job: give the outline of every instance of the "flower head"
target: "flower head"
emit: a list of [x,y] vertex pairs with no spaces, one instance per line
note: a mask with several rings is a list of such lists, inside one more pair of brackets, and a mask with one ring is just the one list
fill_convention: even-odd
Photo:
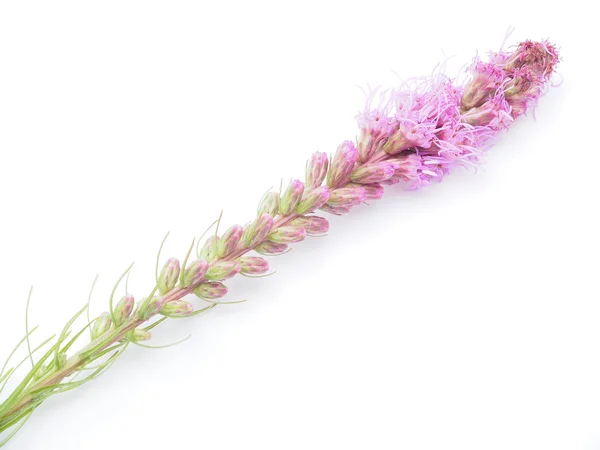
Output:
[[179,261],[175,258],[170,258],[165,264],[162,269],[157,281],[158,289],[160,294],[163,295],[174,288],[178,281],[180,274],[180,265]]
[[218,258],[222,258],[234,250],[238,244],[242,236],[244,229],[239,225],[234,225],[229,228],[217,242],[216,254]]
[[309,189],[314,189],[320,186],[323,182],[327,174],[328,168],[328,158],[326,154],[322,152],[315,152],[311,157],[307,164],[306,169],[306,187]]
[[240,265],[242,274],[253,274],[251,275],[262,274],[268,272],[269,268],[269,264],[264,258],[251,256],[244,256],[246,257],[239,258],[238,261]]
[[255,251],[261,254],[269,256],[274,255],[279,255],[284,253],[289,249],[287,244],[271,242],[272,241],[264,241],[255,248]]
[[301,200],[304,192],[304,185],[301,181],[297,180],[292,180],[285,191],[281,199],[279,210],[281,214],[285,216],[291,214],[296,208],[298,204]]
[[253,222],[245,228],[242,236],[242,240],[247,248],[253,248],[265,239],[272,227],[274,222],[272,216],[266,213],[263,213]]
[[517,48],[511,55],[507,56],[504,62],[504,69],[509,72],[526,68],[532,72],[537,77],[544,81],[548,80],[554,71],[559,61],[558,53],[555,47],[548,41],[536,42],[528,40],[518,44]]
[[493,63],[476,60],[470,69],[473,79],[466,86],[462,96],[461,104],[464,109],[469,109],[480,106],[488,100],[501,86],[507,74],[497,65]]
[[228,293],[228,289],[223,283],[219,282],[204,282],[194,289],[194,294],[200,298],[205,299],[214,299],[222,297]]
[[333,208],[339,213],[348,211],[354,206],[358,205],[366,200],[366,193],[364,188],[360,187],[346,187],[333,190],[329,199],[326,205]]
[[322,217],[316,216],[300,216],[292,221],[291,224],[297,226],[301,227],[306,230],[306,235],[321,235],[325,233],[329,230],[329,224],[328,220]]
[[92,329],[91,336],[92,340],[96,339],[110,329],[112,322],[110,314],[108,312],[104,312],[95,320]]
[[350,174],[358,160],[358,151],[352,142],[348,141],[344,141],[337,149],[332,160],[327,176],[327,183],[329,187],[334,188],[339,187],[349,182]]
[[187,266],[184,270],[182,280],[182,286],[186,287],[197,284],[203,279],[205,274],[209,267],[209,264],[204,260],[195,260]]
[[280,197],[278,193],[274,192],[268,192],[263,198],[259,204],[257,212],[259,216],[265,213],[273,217],[277,215],[279,211]]
[[241,265],[236,261],[219,261],[211,267],[206,271],[206,278],[210,280],[221,281],[233,277],[241,271]]
[[300,202],[296,208],[296,213],[302,215],[312,212],[319,208],[327,202],[331,194],[331,192],[328,186],[321,186],[312,190],[307,193],[305,191],[303,200]]
[[380,105],[373,109],[371,105],[378,89],[374,89],[368,97],[364,111],[358,114],[356,118],[360,129],[360,133],[357,144],[359,162],[363,163],[369,160],[373,156],[380,146],[383,141],[388,138],[393,129],[393,124],[389,114],[391,103],[388,92],[381,93],[381,98]]
[[117,304],[114,310],[114,321],[116,326],[120,326],[122,324],[128,319],[132,312],[135,304],[134,296],[130,295],[125,295]]
[[305,239],[307,235],[306,230],[300,226],[291,225],[280,227],[273,231],[267,236],[269,241],[281,244],[286,244],[299,242]]
[[188,302],[181,300],[173,300],[164,304],[160,310],[161,314],[168,317],[185,317],[190,315],[194,312],[194,308],[192,304]]
[[218,236],[212,235],[205,242],[199,254],[200,258],[205,260],[209,262],[217,258],[217,249],[219,238]]

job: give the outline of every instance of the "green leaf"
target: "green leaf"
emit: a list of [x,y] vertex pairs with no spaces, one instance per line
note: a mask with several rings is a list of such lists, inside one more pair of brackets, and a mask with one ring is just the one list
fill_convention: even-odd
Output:
[[[216,220],[212,222],[209,226],[202,234],[198,239],[197,241],[196,250],[196,254],[199,259],[200,256],[200,249],[199,247],[201,242],[204,237],[215,224],[220,223],[221,217],[223,213],[223,211],[221,211],[221,215]],[[218,228],[217,226],[217,230],[218,232]]]
[[187,262],[191,253],[193,248],[194,248],[195,238],[194,238],[186,255],[182,265],[181,267],[180,276],[180,283],[183,285],[184,278]]
[[157,326],[161,323],[168,319],[166,318],[168,317],[163,317],[161,318],[155,322],[142,329],[145,331],[149,331]]
[[5,379],[6,378],[10,376],[10,374],[15,370],[12,368],[10,368],[5,374],[0,377],[0,383],[2,383]]
[[131,341],[134,344],[141,347],[153,349],[159,349],[171,347],[182,343],[189,339],[192,335],[188,335],[187,337],[181,340],[174,343],[158,346],[153,346],[136,342]]
[[98,377],[112,365],[118,356],[123,353],[124,349],[115,351],[107,360],[95,369],[92,373],[81,380],[75,381],[61,382],[51,385],[42,387],[31,391],[31,395],[37,395],[49,392],[52,395],[68,391],[84,384]]
[[161,256],[162,250],[167,239],[170,233],[170,230],[165,236],[160,244],[156,260],[155,269],[155,280],[158,284],[159,270],[160,258]]
[[[4,378],[5,378],[4,384],[0,387],[0,394],[1,394],[5,387],[10,377],[28,358],[28,356],[24,358],[14,367],[15,368],[9,370]],[[54,339],[55,335],[53,335],[35,348],[32,352],[32,354],[34,354],[45,345],[53,339]]]
[[[0,442],[0,447],[4,446],[23,426],[27,421],[33,412],[33,411],[27,413],[24,417],[20,417],[21,422],[16,426],[14,430],[12,430],[8,436]],[[0,432],[5,430],[6,429],[10,428],[10,426],[14,426],[16,424],[12,424],[7,428],[3,428]]]
[[18,399],[22,392],[24,391],[39,369],[45,362],[55,351],[58,347],[60,343],[57,342],[48,350],[40,360],[36,363],[32,369],[12,393],[0,407],[0,417],[2,413],[9,409],[15,400]]
[[58,341],[58,347],[56,348],[54,360],[57,368],[58,364],[60,349],[60,344],[67,338],[70,333],[70,328],[80,315],[84,313],[87,308],[87,303],[83,308],[76,313],[67,323],[59,336]]
[[87,329],[91,326],[96,319],[94,319],[94,321],[90,322],[77,333],[60,351],[60,353],[66,353],[71,346],[72,346],[81,335]]
[[[99,274],[98,273],[95,277],[90,289],[88,296],[87,308],[86,313],[86,317],[89,324],[91,322],[90,317],[90,307],[92,294],[95,286],[98,279]],[[92,339],[92,330],[90,327],[90,339]]]
[[33,289],[33,286],[31,286],[30,289],[26,305],[25,319],[26,333],[27,346],[30,360],[31,362],[32,368],[34,365],[33,356],[32,356],[30,343],[29,336],[29,330],[28,315],[29,307]]
[[36,326],[23,337],[13,349],[6,360],[2,368],[2,370],[0,370],[0,376],[1,378],[3,374],[11,359],[14,354],[18,349],[23,342],[28,339],[28,337],[39,327],[37,326]]

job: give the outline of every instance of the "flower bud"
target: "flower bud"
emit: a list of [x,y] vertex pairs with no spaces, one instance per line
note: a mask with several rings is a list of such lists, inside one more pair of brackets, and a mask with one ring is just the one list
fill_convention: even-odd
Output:
[[145,320],[153,316],[159,312],[162,307],[164,303],[164,298],[157,296],[155,296],[150,299],[146,298],[142,300],[138,309],[138,317]]
[[296,208],[296,213],[303,215],[314,211],[319,208],[329,200],[330,194],[330,189],[326,186],[320,186],[310,191],[304,195],[304,199],[300,202]]
[[182,287],[188,287],[200,283],[204,277],[209,265],[205,260],[195,260],[186,267],[184,271],[183,278]]
[[249,257],[245,256],[238,259],[241,269],[241,273],[246,274],[262,274],[268,272],[269,268],[268,262],[264,259],[260,257]]
[[308,162],[306,169],[306,187],[309,189],[314,189],[320,186],[325,178],[327,173],[328,165],[328,159],[326,154],[322,152],[317,152],[312,155],[310,160]]
[[246,227],[242,236],[242,240],[247,248],[253,248],[264,240],[270,231],[273,225],[273,217],[266,213],[259,216],[256,220]]
[[416,146],[425,148],[429,148],[431,145],[431,141],[435,135],[435,127],[433,124],[425,123],[404,123],[402,122],[397,125],[397,129],[393,133],[382,146],[383,151],[391,155],[395,155],[405,150]]
[[351,174],[351,180],[355,183],[365,184],[370,183],[378,183],[386,180],[392,177],[399,165],[388,161],[384,161],[380,162],[367,164],[358,167],[353,170]]
[[94,340],[109,330],[112,324],[111,316],[108,312],[104,312],[95,320],[92,326],[91,339]]
[[349,177],[358,159],[358,152],[353,143],[349,141],[344,141],[337,149],[332,161],[330,169],[327,175],[327,184],[332,188],[336,188],[345,184],[349,181]]
[[178,281],[180,274],[180,265],[179,261],[175,258],[170,258],[165,264],[162,269],[158,278],[158,282],[157,283],[160,294],[163,295],[173,289],[176,285]]
[[361,130],[357,145],[359,157],[359,161],[363,163],[369,160],[375,153],[378,149],[382,141],[384,141],[392,130],[392,120],[382,111],[376,109],[370,111],[366,110],[357,116],[358,124]]
[[120,300],[114,309],[114,316],[115,326],[121,326],[131,314],[133,310],[135,303],[133,295],[126,295]]
[[217,263],[208,269],[206,273],[206,278],[212,280],[216,280],[218,281],[230,278],[234,276],[240,272],[241,268],[239,263],[235,261],[222,261]]
[[292,180],[288,186],[281,199],[279,211],[280,211],[281,215],[285,216],[292,213],[296,208],[298,204],[301,200],[304,192],[304,184],[298,180]]
[[64,353],[59,353],[56,358],[55,361],[55,365],[57,369],[63,368],[66,363],[67,359],[67,355]]
[[208,282],[200,284],[194,291],[194,294],[200,298],[207,299],[216,299],[222,297],[227,294],[228,290],[226,286],[222,283],[218,282]]
[[403,155],[395,159],[399,166],[394,177],[386,180],[385,184],[394,184],[398,183],[402,180],[412,184],[419,179],[419,174],[424,168],[424,162],[422,158],[415,153],[409,153],[411,154]]
[[386,180],[381,182],[381,184],[386,185],[394,185],[399,183],[405,179],[400,175],[399,174],[397,170],[395,174],[395,175]]
[[273,217],[277,215],[279,211],[280,199],[279,194],[275,192],[268,192],[263,198],[260,203],[258,207],[257,214],[259,216],[263,214],[267,214]]
[[42,364],[36,372],[34,376],[34,379],[37,380],[41,378],[45,375],[48,370],[48,366],[46,364]]
[[320,209],[325,212],[335,215],[339,215],[350,212],[352,208],[352,205],[339,205],[335,206],[327,204],[324,204]]
[[[380,199],[384,193],[384,189],[382,185],[378,183],[362,184],[356,184],[352,183],[347,185],[347,187],[359,188],[363,188],[365,191],[365,195],[367,199]],[[390,180],[397,176],[396,174],[389,178],[384,182],[381,183],[386,183]],[[390,184],[395,184],[394,182]]]
[[299,226],[306,230],[307,235],[320,235],[326,233],[329,229],[329,222],[325,218],[317,216],[300,216],[292,221],[291,225]]
[[219,240],[217,244],[217,251],[216,249],[217,258],[221,258],[228,254],[235,249],[239,242],[243,233],[244,229],[239,225],[234,225],[228,230],[227,230]]
[[365,201],[366,197],[365,189],[361,187],[359,188],[350,187],[348,188],[340,188],[332,191],[331,195],[327,204],[331,206],[353,206],[361,203]]
[[471,71],[473,79],[465,86],[462,97],[462,107],[466,110],[480,106],[493,96],[495,92],[501,85],[506,75],[502,69],[495,64],[488,62],[476,61],[472,66]]
[[526,41],[519,43],[515,52],[504,61],[504,70],[510,74],[525,68],[531,70],[532,74],[539,78],[543,81],[547,81],[554,71],[556,65],[559,61],[557,50],[551,43],[546,40],[541,42]]
[[218,236],[212,235],[206,241],[201,249],[199,256],[202,259],[210,262],[216,258],[216,250],[219,240]]
[[280,227],[273,231],[268,235],[268,240],[277,243],[283,243],[285,244],[299,242],[305,239],[307,234],[305,229],[298,226],[291,226],[286,226]]
[[264,241],[264,242],[257,246],[254,250],[259,253],[263,255],[278,255],[282,254],[286,252],[288,248],[287,244],[276,243],[268,241]]
[[194,308],[192,304],[182,300],[173,300],[161,306],[160,313],[166,316],[173,317],[184,317],[189,315],[194,312]]
[[[527,101],[525,101],[522,111],[517,112],[514,107],[512,110],[508,102],[501,96],[496,96],[479,107],[473,108],[467,111],[463,116],[463,121],[473,126],[479,126],[488,127],[495,130],[500,130],[508,127],[513,120],[512,112],[515,117],[527,109]],[[510,100],[514,101],[514,98]]]
[[146,341],[150,340],[152,336],[150,332],[142,329],[135,329],[126,334],[128,335],[127,336],[131,342],[139,342]]

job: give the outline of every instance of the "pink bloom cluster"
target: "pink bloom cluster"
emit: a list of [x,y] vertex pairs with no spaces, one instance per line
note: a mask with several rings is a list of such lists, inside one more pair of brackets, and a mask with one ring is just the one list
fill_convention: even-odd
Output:
[[488,62],[477,58],[469,68],[469,81],[461,85],[441,74],[431,78],[415,80],[396,90],[384,93],[379,106],[372,109],[374,92],[370,97],[364,111],[357,116],[360,133],[357,144],[358,160],[362,165],[392,159],[396,166],[393,175],[379,182],[386,184],[394,184],[404,180],[413,190],[439,180],[455,166],[471,166],[479,162],[482,153],[489,145],[491,139],[510,126],[514,119],[523,114],[535,104],[544,91],[558,61],[556,48],[547,41],[539,42],[526,41],[519,44],[512,51],[492,53]]

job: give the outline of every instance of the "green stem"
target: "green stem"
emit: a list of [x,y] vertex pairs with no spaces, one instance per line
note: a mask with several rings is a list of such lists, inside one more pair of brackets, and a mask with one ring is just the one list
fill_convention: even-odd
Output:
[[[51,371],[40,379],[34,380],[35,373],[44,362],[40,360],[26,379],[0,407],[0,432],[16,424],[55,391],[65,379],[84,369],[87,365],[100,357],[113,345],[127,339],[127,334],[150,320],[153,316],[146,319],[141,319],[135,314],[118,328],[109,330],[90,343],[68,359],[62,367]],[[196,287],[206,280],[204,279],[195,284],[186,288],[176,287],[163,297],[165,303],[171,301],[180,299],[193,292]],[[220,260],[214,261],[212,264],[225,260],[234,260],[252,250],[252,248],[240,248]],[[273,229],[286,225],[299,215],[293,214],[288,216],[279,218],[274,224]],[[73,343],[74,339],[67,344],[70,348]],[[58,348],[53,347],[53,351],[57,352]]]

